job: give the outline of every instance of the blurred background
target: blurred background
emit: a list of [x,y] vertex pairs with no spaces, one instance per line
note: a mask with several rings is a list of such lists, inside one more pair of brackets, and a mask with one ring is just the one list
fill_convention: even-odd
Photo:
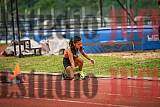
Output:
[[[116,27],[123,26],[122,28],[125,26],[149,25],[152,33],[153,31],[152,26],[157,26],[159,26],[160,20],[160,11],[159,0],[0,0],[0,43],[8,44],[13,40],[19,39],[26,37],[31,38],[38,42],[48,39],[49,36],[55,35],[52,33],[58,32],[66,38],[70,38],[71,35],[65,34],[66,30],[74,29],[75,30],[80,31],[80,29],[96,29],[103,28],[108,29],[108,27],[112,27],[111,30],[112,30]],[[95,32],[91,32],[91,37],[85,35],[86,38],[92,38],[100,32],[99,42],[102,37],[102,42],[104,41],[111,40],[106,38],[106,30],[104,35],[99,31]],[[156,33],[153,35],[146,34],[146,38],[147,36],[149,40],[154,35],[158,38],[157,33],[157,27],[156,28]],[[95,44],[97,40],[93,41],[94,40],[90,41]],[[84,43],[89,43],[85,38]],[[123,37],[123,41],[127,39]],[[124,31],[120,36],[123,36]],[[129,41],[134,42],[133,39]],[[109,35],[113,32],[110,31]],[[158,46],[159,42],[155,45]],[[115,40],[121,40],[120,38]],[[132,48],[127,50],[133,50]],[[153,49],[151,48],[145,48],[148,49]]]

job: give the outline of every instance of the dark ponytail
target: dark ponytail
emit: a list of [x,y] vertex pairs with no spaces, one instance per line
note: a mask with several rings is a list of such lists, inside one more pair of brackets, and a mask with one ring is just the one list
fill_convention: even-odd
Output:
[[75,48],[73,42],[74,44],[73,38],[71,38],[69,44],[70,49],[73,50]]
[[81,38],[78,36],[74,36],[74,37],[70,39],[69,46],[72,52],[73,53],[77,51],[74,45],[74,43],[79,42],[77,41],[81,41]]

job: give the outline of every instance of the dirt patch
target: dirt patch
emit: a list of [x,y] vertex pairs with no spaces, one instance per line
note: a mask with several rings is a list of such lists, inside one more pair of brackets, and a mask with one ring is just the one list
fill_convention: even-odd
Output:
[[103,56],[110,56],[122,58],[127,58],[136,59],[134,58],[142,60],[145,59],[152,59],[156,58],[160,59],[160,50],[155,50],[157,51],[145,51],[141,52],[143,51],[139,52],[119,52],[105,53],[96,54],[92,54],[90,55]]

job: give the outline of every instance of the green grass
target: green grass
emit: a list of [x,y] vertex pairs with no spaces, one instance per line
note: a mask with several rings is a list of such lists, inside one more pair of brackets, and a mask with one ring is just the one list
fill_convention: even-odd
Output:
[[[122,72],[125,71],[126,68],[128,72],[128,74],[130,74],[130,70],[131,68],[134,69],[134,73],[136,76],[140,69],[147,69],[151,70],[152,73],[153,71],[153,69],[157,68],[159,72],[160,68],[160,59],[147,59],[143,60],[137,59],[132,59],[120,58],[108,56],[101,56],[91,55],[90,57],[94,59],[96,62],[96,64],[94,65],[90,64],[87,60],[83,58],[85,63],[84,62],[84,66],[83,70],[87,73],[93,73],[96,75],[102,75],[102,76],[111,74],[111,69],[116,69],[116,71],[119,75],[122,70]],[[4,71],[4,70],[8,69],[11,71],[13,70],[17,62],[18,63],[20,64],[21,71],[26,72],[24,71],[30,72],[34,70],[34,71],[38,72],[42,72],[55,73],[62,72],[63,70],[64,69],[62,64],[63,56],[35,56],[33,57],[26,57],[22,58],[10,57],[0,57],[0,71]]]
[[[9,45],[5,43],[7,42],[6,41],[0,41],[0,46],[3,45]],[[8,42],[9,44],[9,41]]]
[[1,43],[0,42],[0,46],[5,46],[9,44]]

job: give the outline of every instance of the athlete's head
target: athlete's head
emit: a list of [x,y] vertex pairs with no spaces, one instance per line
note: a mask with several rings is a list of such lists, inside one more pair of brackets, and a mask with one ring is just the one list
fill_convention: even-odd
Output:
[[82,44],[80,36],[73,36],[75,37],[71,38],[69,45],[72,50],[73,48],[76,49],[81,49],[82,48]]

